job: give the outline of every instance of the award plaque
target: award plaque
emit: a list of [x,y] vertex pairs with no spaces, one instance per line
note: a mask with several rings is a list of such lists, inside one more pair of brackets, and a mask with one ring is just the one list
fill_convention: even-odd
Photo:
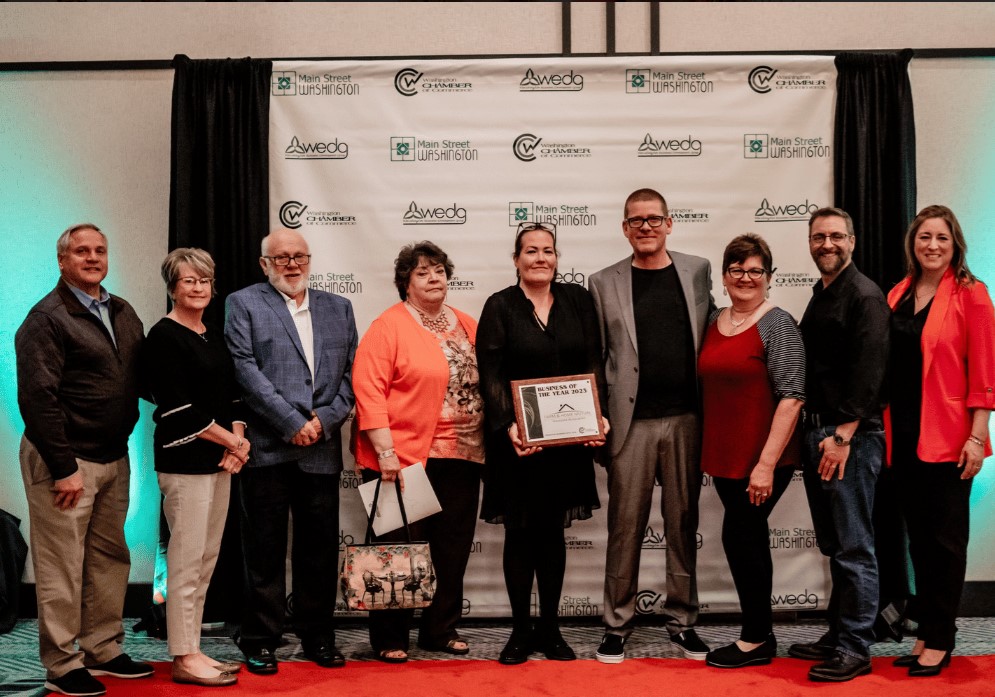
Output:
[[578,443],[605,438],[595,378],[593,373],[561,377],[511,381],[515,413],[520,438],[524,446],[548,446]]

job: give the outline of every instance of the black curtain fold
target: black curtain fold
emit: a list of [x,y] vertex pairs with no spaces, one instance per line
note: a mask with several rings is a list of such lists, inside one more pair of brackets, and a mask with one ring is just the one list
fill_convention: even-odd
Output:
[[904,276],[903,236],[916,213],[916,163],[915,132],[911,85],[908,75],[908,65],[913,53],[909,49],[891,53],[840,53],[835,60],[838,74],[835,125],[834,169],[835,205],[847,211],[853,219],[856,233],[855,262],[860,270],[887,291]]
[[200,247],[211,253],[216,263],[216,299],[207,309],[204,319],[216,326],[223,325],[224,300],[230,293],[262,279],[258,263],[260,241],[268,232],[268,183],[269,87],[273,62],[253,59],[193,60],[178,54],[173,62],[175,72],[172,101],[172,147],[170,197],[169,249],[184,246]]

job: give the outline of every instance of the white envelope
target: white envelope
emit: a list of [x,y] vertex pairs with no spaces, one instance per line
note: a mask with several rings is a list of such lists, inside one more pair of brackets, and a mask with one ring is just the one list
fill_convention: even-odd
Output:
[[[402,496],[408,522],[412,523],[443,510],[428,479],[424,466],[418,462],[401,470],[404,488]],[[381,484],[377,507],[377,512],[373,522],[374,533],[378,536],[403,527],[403,523],[398,503],[396,486],[393,482]],[[378,480],[372,480],[357,487],[365,510],[368,516],[372,507],[375,490]]]

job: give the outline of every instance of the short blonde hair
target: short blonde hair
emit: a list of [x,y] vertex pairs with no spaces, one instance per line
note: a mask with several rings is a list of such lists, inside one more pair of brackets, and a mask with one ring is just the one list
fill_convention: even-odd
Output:
[[[161,266],[161,275],[166,284],[168,293],[172,295],[179,280],[179,271],[181,264],[185,263],[191,266],[200,277],[214,279],[215,273],[215,264],[213,259],[207,251],[197,248],[183,247],[175,249],[167,254]],[[212,282],[212,297],[216,292],[216,288]]]

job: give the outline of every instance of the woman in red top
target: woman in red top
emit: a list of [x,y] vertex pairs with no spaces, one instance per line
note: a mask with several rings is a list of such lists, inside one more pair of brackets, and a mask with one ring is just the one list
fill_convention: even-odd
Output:
[[956,615],[965,579],[971,484],[987,456],[992,454],[988,423],[995,400],[995,311],[985,285],[975,278],[966,265],[966,242],[954,213],[946,206],[930,206],[920,211],[907,232],[905,247],[909,275],[887,295],[893,313],[891,321],[890,406],[884,418],[890,461],[894,466],[909,538],[909,550],[915,575],[918,636],[911,655],[896,659],[896,665],[908,666],[910,676],[937,675],[949,661],[956,631]]
[[805,350],[794,318],[767,300],[773,268],[770,249],[763,239],[752,233],[733,238],[723,254],[722,281],[732,305],[715,313],[705,335],[698,364],[703,396],[702,470],[710,476],[724,507],[722,541],[741,606],[743,625],[739,640],[710,652],[705,659],[709,666],[731,668],[770,663],[776,652],[771,610],[772,574],[767,518],[790,482],[800,458],[800,443],[796,428],[804,397],[805,375]]
[[[402,247],[395,262],[395,281],[401,300],[375,319],[359,343],[353,368],[359,436],[355,443],[356,464],[366,482],[379,477],[385,482],[394,482],[408,465],[424,466],[443,511],[411,525],[413,537],[430,542],[437,587],[431,606],[423,610],[418,645],[423,649],[461,655],[470,650],[455,628],[462,612],[463,580],[472,544],[479,496],[480,466],[484,462],[483,413],[475,351],[476,321],[444,303],[453,266],[445,252],[429,241]],[[371,645],[381,661],[397,663],[406,661],[413,610],[371,610],[369,624]],[[395,533],[377,538],[382,541],[402,539]]]

